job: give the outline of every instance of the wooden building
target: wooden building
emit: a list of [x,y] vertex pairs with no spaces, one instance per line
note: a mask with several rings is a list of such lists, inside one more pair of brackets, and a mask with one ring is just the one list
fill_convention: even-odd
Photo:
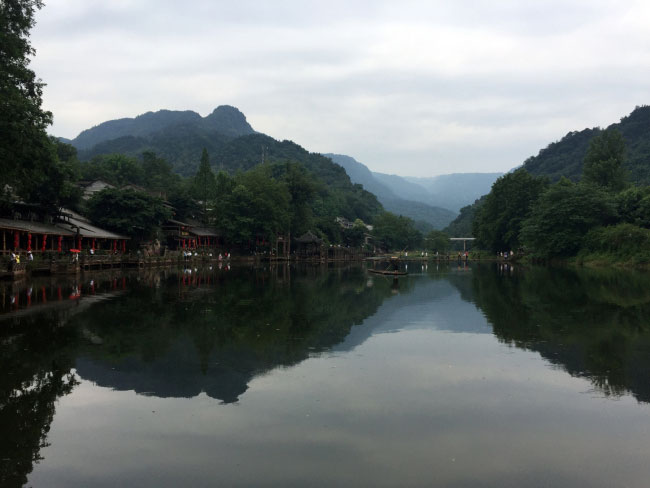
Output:
[[172,219],[168,219],[163,225],[163,231],[166,237],[168,247],[171,249],[196,249],[217,247],[219,244],[219,236],[216,230],[192,221],[188,222],[184,222]]
[[323,256],[323,239],[321,239],[311,232],[309,231],[295,239],[296,250],[295,248],[296,257],[300,259],[316,259],[320,260]]
[[0,218],[1,248],[2,255],[12,252],[30,252],[34,254],[50,252],[59,253],[66,253],[72,249],[85,250],[97,250],[101,249],[114,252],[126,252],[126,242],[129,237],[99,228],[83,217],[67,210],[57,220],[50,223],[30,220]]
[[0,218],[1,246],[1,250],[2,254],[8,254],[11,252],[22,252],[43,253],[47,251],[58,252],[63,252],[72,248],[74,241],[74,232],[62,228],[54,224],[24,220]]

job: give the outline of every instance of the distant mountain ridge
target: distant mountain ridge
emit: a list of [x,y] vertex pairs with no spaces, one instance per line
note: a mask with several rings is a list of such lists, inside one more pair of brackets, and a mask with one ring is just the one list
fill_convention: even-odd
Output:
[[400,197],[392,190],[390,183],[386,184],[365,166],[349,156],[329,153],[324,155],[344,168],[353,183],[361,184],[367,190],[376,195],[378,199],[385,209],[396,214],[406,216],[415,220],[421,230],[425,231],[429,228],[441,229],[454,219],[456,214],[448,209],[440,207],[432,206],[424,202]]
[[490,190],[492,184],[502,173],[451,174],[428,178],[404,177],[370,171],[366,166],[349,156],[334,154],[323,154],[344,167],[353,182],[361,184],[369,191],[375,194],[384,207],[389,211],[407,216],[416,220],[423,220],[430,223],[436,228],[444,227],[453,220],[461,208],[472,203]]
[[193,111],[181,111],[161,110],[154,112],[147,112],[133,118],[125,118],[107,121],[89,129],[83,131],[70,143],[79,150],[86,150],[97,144],[124,137],[142,138],[175,126],[184,125],[190,126],[207,131],[213,131],[229,137],[235,137],[255,133],[243,114],[235,107],[223,105],[216,108],[212,113],[205,117]]
[[428,190],[429,198],[428,202],[433,205],[445,206],[450,209],[457,212],[466,205],[473,203],[476,199],[489,192],[493,184],[504,173],[496,172],[489,173],[455,173],[426,178],[420,177],[404,177],[407,181],[418,184]]
[[256,134],[242,113],[235,107],[223,105],[218,107],[210,114],[204,117],[193,111],[182,111],[160,110],[156,112],[148,112],[133,118],[126,118],[107,121],[83,131],[71,141],[61,139],[77,148],[80,161],[84,161],[103,154],[120,153],[132,156],[138,156],[146,151],[153,151],[170,162],[177,173],[186,176],[194,174],[198,166],[202,149],[206,148],[210,154],[214,154],[227,143],[239,137]]

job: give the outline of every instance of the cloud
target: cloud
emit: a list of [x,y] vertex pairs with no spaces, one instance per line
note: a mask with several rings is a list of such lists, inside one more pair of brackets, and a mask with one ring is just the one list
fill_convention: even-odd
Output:
[[643,2],[584,1],[531,3],[515,1],[478,2],[282,1],[277,2],[129,1],[62,0],[50,3],[39,12],[32,39],[38,54],[32,66],[47,84],[44,105],[56,115],[52,133],[69,137],[102,121],[162,108],[195,110],[205,115],[222,103],[239,107],[256,129],[279,139],[291,139],[312,151],[348,153],[377,171],[424,176],[455,171],[506,171],[568,131],[612,123],[639,105],[648,103],[650,60],[650,7]]

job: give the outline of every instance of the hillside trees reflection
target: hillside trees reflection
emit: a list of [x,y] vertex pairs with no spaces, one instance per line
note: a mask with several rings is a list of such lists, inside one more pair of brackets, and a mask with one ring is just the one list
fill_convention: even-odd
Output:
[[[35,289],[30,306],[18,284],[13,289],[21,308],[5,308],[0,317],[0,367],[0,486],[23,486],[46,441],[58,400],[72,391],[80,378],[94,382],[97,386],[161,397],[192,397],[203,393],[226,404],[239,401],[255,377],[279,368],[294,366],[311,357],[334,349],[349,350],[373,335],[410,323],[422,327],[431,322],[430,311],[459,316],[458,320],[442,320],[448,328],[443,333],[490,333],[480,315],[464,314],[462,301],[473,303],[481,310],[497,339],[513,347],[536,352],[554,366],[590,381],[599,393],[616,396],[630,393],[640,402],[650,402],[650,357],[650,276],[638,273],[532,268],[522,271],[483,265],[463,267],[431,266],[400,281],[398,290],[390,279],[369,277],[361,266],[327,268],[318,266],[295,268],[284,264],[273,268],[194,269],[182,271],[150,270],[124,275],[105,274],[78,284],[81,298],[69,299],[66,284],[58,278],[49,282],[25,284]],[[460,296],[456,303],[445,298],[457,290]],[[364,323],[357,336],[350,340],[355,325]],[[367,320],[385,303],[377,320]],[[398,291],[399,298],[385,302]],[[478,321],[470,328],[467,321]]]
[[537,352],[551,363],[559,366],[572,375],[589,379],[597,390],[606,395],[621,395],[629,392],[639,401],[650,402],[650,359],[647,354],[650,347],[650,275],[629,272],[534,268],[521,272],[509,272],[495,273],[491,267],[478,267],[473,274],[473,301],[479,306],[492,326],[495,336],[503,342],[516,347]]
[[56,401],[61,397],[70,393],[78,382],[72,370],[77,340],[75,330],[59,327],[58,311],[44,315],[23,317],[19,322],[3,322],[0,337],[1,350],[0,361],[0,420],[0,487],[22,487],[27,481],[27,475],[32,471],[34,463],[40,460],[40,449],[47,445],[47,437],[55,412]]
[[343,341],[353,326],[375,312],[384,299],[392,294],[390,280],[377,280],[369,287],[363,269],[355,267],[332,271],[285,270],[284,278],[273,277],[269,270],[231,272],[227,277],[216,275],[209,282],[210,274],[199,271],[191,277],[171,276],[158,287],[138,286],[118,301],[97,304],[90,313],[77,315],[71,323],[101,338],[101,345],[87,344],[80,352],[76,367],[80,375],[101,385],[164,397],[177,396],[194,396],[202,392],[225,402],[234,402],[245,392],[251,379],[274,368],[290,366]]

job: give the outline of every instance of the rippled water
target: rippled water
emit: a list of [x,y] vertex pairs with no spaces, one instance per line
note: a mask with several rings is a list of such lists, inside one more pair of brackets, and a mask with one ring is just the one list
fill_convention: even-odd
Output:
[[650,479],[650,277],[646,274],[538,269],[521,270],[487,265],[465,267],[416,264],[398,281],[368,274],[361,265],[344,268],[296,267],[173,270],[81,275],[78,281],[62,278],[0,284],[0,486],[68,487],[263,486],[618,486],[645,487]]

